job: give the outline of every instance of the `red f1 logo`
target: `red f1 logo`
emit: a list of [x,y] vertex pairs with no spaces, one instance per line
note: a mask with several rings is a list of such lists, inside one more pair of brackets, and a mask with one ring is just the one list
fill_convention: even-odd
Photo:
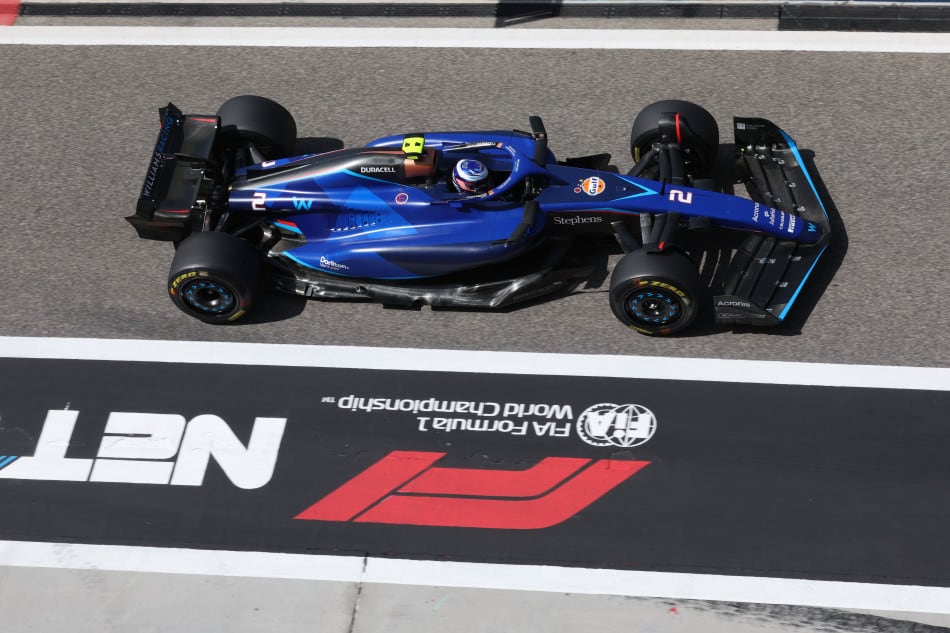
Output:
[[570,518],[647,465],[647,461],[547,457],[525,471],[447,468],[432,466],[446,453],[394,451],[299,514],[296,519],[326,521],[345,521],[413,525],[505,529],[538,529],[554,526]]

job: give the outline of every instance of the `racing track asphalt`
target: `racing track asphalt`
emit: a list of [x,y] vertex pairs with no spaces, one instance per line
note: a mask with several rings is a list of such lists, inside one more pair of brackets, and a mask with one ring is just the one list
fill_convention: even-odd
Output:
[[[289,49],[4,46],[0,60],[0,136],[3,140],[0,156],[0,253],[0,335],[176,339],[731,358],[933,366],[950,366],[950,269],[945,246],[948,230],[946,149],[950,144],[943,87],[950,85],[947,55],[553,50]],[[786,325],[776,330],[719,331],[708,326],[676,339],[651,339],[626,331],[609,312],[605,284],[567,297],[503,313],[389,310],[374,304],[320,302],[270,295],[245,323],[223,328],[187,319],[169,302],[163,285],[172,253],[170,244],[141,241],[121,218],[133,209],[154,140],[158,107],[170,100],[191,112],[213,112],[226,97],[255,92],[279,100],[295,114],[306,148],[331,147],[335,139],[354,146],[380,135],[423,129],[526,128],[528,114],[543,115],[555,153],[564,156],[610,151],[623,170],[631,165],[625,144],[637,109],[660,98],[688,98],[704,103],[717,117],[726,142],[732,114],[769,117],[815,154],[815,163],[844,225]]]

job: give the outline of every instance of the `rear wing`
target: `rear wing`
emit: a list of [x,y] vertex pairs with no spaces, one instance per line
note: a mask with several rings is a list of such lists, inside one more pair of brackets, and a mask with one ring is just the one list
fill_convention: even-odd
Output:
[[759,325],[774,325],[784,320],[830,240],[831,232],[829,219],[814,182],[795,143],[784,131],[765,119],[735,118],[734,122],[739,176],[753,200],[792,215],[803,223],[809,233],[821,233],[815,244],[803,244],[757,233],[750,235],[735,253],[727,271],[723,295],[714,298],[715,317],[720,322]]
[[220,122],[216,116],[183,115],[177,107],[170,103],[160,110],[160,129],[136,206],[136,214],[126,217],[141,238],[174,241],[183,239],[191,230],[193,212],[202,212],[213,191],[213,182],[205,177]]

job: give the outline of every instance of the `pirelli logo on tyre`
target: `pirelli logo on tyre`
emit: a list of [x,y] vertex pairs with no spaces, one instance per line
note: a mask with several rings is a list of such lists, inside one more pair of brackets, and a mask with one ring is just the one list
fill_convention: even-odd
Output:
[[[191,271],[189,272],[183,273],[174,278],[169,285],[169,291],[173,296],[181,284],[187,280],[195,277],[199,275],[199,271]],[[200,273],[203,275],[206,273]]]
[[664,288],[674,293],[688,303],[689,299],[688,295],[681,289],[673,285],[663,282],[649,280],[651,281],[642,281],[639,283],[639,287],[647,286]]

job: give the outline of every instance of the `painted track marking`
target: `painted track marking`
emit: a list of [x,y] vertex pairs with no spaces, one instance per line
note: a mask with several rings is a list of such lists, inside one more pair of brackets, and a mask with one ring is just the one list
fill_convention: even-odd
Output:
[[0,566],[248,577],[468,588],[537,591],[580,594],[678,598],[795,605],[845,609],[883,609],[927,613],[946,613],[950,602],[950,588],[735,576],[593,569],[529,565],[515,565],[292,554],[9,541],[0,541]]
[[0,358],[65,359],[172,363],[276,366],[504,374],[640,378],[648,379],[802,385],[950,391],[950,368],[910,367],[712,359],[420,349],[244,343],[28,337],[0,337]]
[[334,48],[342,47],[556,49],[699,50],[923,53],[950,54],[950,33],[814,32],[796,31],[691,30],[547,29],[416,28],[279,27],[41,26],[14,26],[0,30],[0,44],[42,45],[217,46]]

